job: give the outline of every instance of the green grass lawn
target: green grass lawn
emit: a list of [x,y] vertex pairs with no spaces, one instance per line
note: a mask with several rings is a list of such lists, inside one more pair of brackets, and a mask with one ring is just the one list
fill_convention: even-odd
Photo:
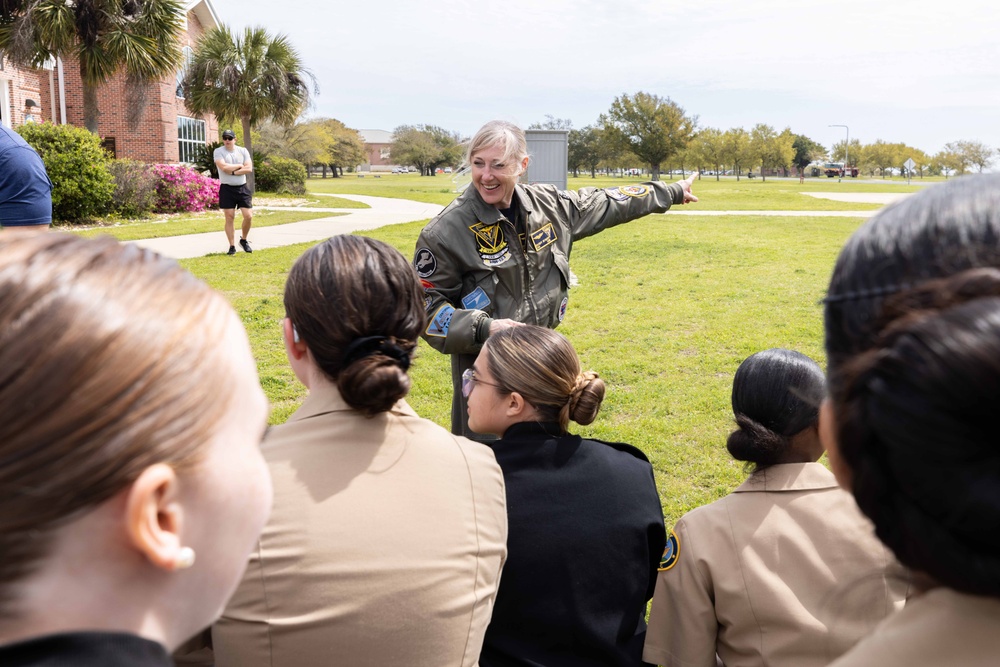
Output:
[[[53,229],[72,232],[87,237],[91,237],[104,234],[112,236],[121,241],[128,241],[218,231],[222,231],[224,227],[223,213],[217,209],[203,212],[191,214],[162,215],[150,220],[137,220],[109,221],[99,224],[83,226],[79,225],[55,225]],[[262,227],[342,215],[347,213],[312,212],[291,210],[255,210],[253,218],[253,227]],[[241,224],[241,216],[237,211],[235,224],[238,231]]]
[[[691,206],[705,211],[728,210],[861,211],[878,209],[880,204],[840,202],[807,196],[802,192],[848,192],[861,193],[884,192],[901,193],[918,191],[923,186],[914,180],[914,185],[862,183],[847,181],[839,183],[835,179],[817,178],[806,179],[800,186],[797,179],[771,179],[767,180],[723,177],[718,182],[714,176],[703,176],[694,186],[693,191],[702,200]],[[312,193],[357,194],[402,198],[446,205],[457,196],[451,174],[428,177],[411,174],[385,174],[376,179],[370,173],[359,179],[354,173],[337,179],[309,179],[306,188]],[[570,178],[568,184],[569,189],[617,186],[643,182],[639,177],[617,178],[600,177],[595,180],[586,175],[577,178]],[[662,176],[662,180],[669,182],[676,181],[677,177]]]
[[[733,373],[742,359],[757,351],[778,346],[796,349],[823,363],[820,300],[838,250],[861,219],[740,216],[714,217],[671,217],[654,215],[577,243],[571,263],[582,284],[572,289],[566,318],[560,330],[573,341],[586,367],[599,372],[608,384],[608,395],[596,423],[576,431],[598,438],[628,442],[645,450],[653,463],[669,525],[687,510],[727,494],[744,479],[742,465],[730,460],[724,445],[732,424],[729,401]],[[284,422],[306,393],[287,366],[280,334],[283,284],[291,263],[308,245],[258,251],[237,265],[213,257],[185,260],[183,264],[228,296],[244,319],[258,363],[261,381],[273,407],[271,423]],[[422,343],[412,374],[414,385],[408,400],[421,415],[448,426],[451,395],[449,359]],[[426,220],[367,232],[411,256],[416,237]]]

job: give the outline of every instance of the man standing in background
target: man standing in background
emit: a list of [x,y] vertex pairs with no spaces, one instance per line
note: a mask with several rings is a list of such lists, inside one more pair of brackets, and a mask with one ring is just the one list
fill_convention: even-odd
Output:
[[240,208],[243,217],[240,245],[245,252],[251,253],[252,249],[247,238],[252,222],[252,194],[247,183],[246,174],[253,171],[251,156],[247,149],[236,145],[234,130],[228,129],[222,133],[223,145],[214,151],[214,159],[219,171],[220,182],[219,205],[225,215],[225,231],[229,244],[228,255],[235,255],[234,225],[235,209]]
[[40,156],[18,133],[0,124],[0,227],[12,229],[43,229],[52,223],[52,185]]

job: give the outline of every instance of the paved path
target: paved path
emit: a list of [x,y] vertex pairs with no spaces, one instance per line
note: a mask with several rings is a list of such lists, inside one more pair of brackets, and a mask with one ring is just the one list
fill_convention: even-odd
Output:
[[[252,246],[256,250],[322,240],[334,235],[373,229],[383,226],[432,218],[442,210],[444,206],[392,198],[340,194],[330,195],[369,204],[370,209],[344,209],[317,207],[283,207],[262,205],[258,209],[343,213],[339,216],[251,229],[250,239]],[[134,241],[138,245],[172,258],[181,259],[223,253],[228,250],[219,213],[219,230],[207,233]],[[735,216],[841,217],[867,218],[877,211],[712,211],[700,210],[694,205],[689,207],[674,207],[666,215]],[[848,194],[803,193],[835,199],[853,196]],[[880,194],[881,197],[899,197],[891,194]],[[873,198],[876,194],[859,195]]]
[[908,196],[913,193],[842,193],[820,192],[802,192],[801,194],[817,198],[845,202],[855,202],[885,204],[891,203]]
[[[400,199],[354,195],[335,195],[367,204],[372,207],[368,209],[350,209],[260,206],[259,209],[313,211],[347,213],[339,216],[250,229],[250,242],[255,250],[270,248],[326,239],[334,235],[378,228],[382,226],[432,218],[443,210],[443,206]],[[219,212],[219,231],[198,234],[134,241],[139,246],[151,249],[165,256],[180,259],[204,256],[215,253],[224,253],[228,248],[224,233],[222,216]],[[240,215],[237,211],[236,237],[239,238]]]

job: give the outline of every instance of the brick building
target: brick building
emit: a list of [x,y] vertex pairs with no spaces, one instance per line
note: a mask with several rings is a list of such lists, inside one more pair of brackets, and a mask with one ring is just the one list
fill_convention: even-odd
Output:
[[359,166],[359,171],[389,171],[395,166],[392,162],[390,156],[392,141],[392,133],[384,130],[370,129],[357,130],[364,142],[367,155],[367,162]]
[[[137,130],[130,130],[127,121],[128,102],[123,76],[115,77],[98,89],[99,116],[98,131],[105,145],[116,157],[136,159],[151,163],[191,162],[197,147],[218,140],[219,126],[213,115],[196,117],[187,110],[179,86],[184,69],[150,85]],[[78,62],[74,58],[58,59],[39,69],[19,69],[0,53],[0,123],[12,127],[31,121],[84,126],[83,94]],[[190,59],[196,41],[203,32],[220,24],[210,0],[188,0],[181,47],[186,59]]]

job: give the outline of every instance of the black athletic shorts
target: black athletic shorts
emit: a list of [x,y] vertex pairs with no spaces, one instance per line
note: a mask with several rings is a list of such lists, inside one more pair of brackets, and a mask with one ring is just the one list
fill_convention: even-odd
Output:
[[252,195],[249,188],[246,184],[240,186],[224,184],[220,184],[219,199],[219,209],[226,209],[243,208],[252,209]]

